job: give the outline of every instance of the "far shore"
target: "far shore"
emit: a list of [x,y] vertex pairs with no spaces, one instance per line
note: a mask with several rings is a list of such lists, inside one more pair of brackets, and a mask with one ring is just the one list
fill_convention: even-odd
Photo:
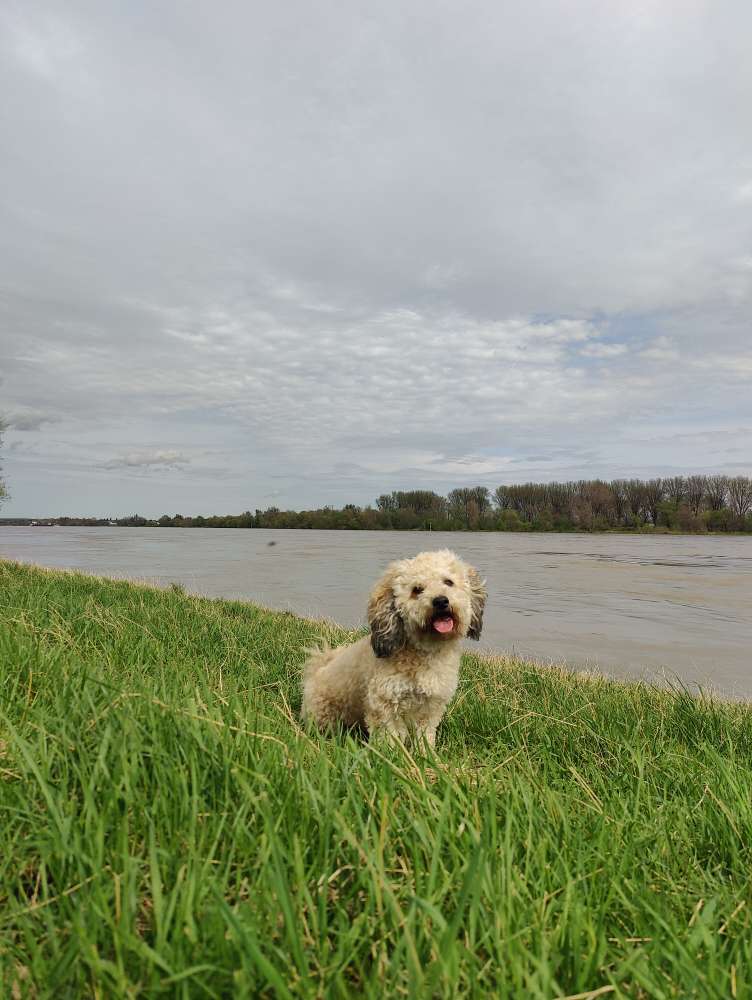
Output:
[[529,527],[499,528],[437,527],[421,526],[405,528],[391,527],[366,527],[311,525],[303,526],[273,525],[248,525],[200,523],[162,525],[156,521],[134,524],[102,519],[85,519],[69,517],[53,518],[0,518],[0,527],[41,527],[128,528],[197,529],[264,530],[306,531],[357,532],[413,533],[488,534],[498,534],[575,535],[579,536],[614,535],[633,537],[658,537],[662,536],[707,537],[752,536],[752,529],[738,529],[689,531],[661,526],[646,525],[633,528],[620,527],[606,528],[543,528]]

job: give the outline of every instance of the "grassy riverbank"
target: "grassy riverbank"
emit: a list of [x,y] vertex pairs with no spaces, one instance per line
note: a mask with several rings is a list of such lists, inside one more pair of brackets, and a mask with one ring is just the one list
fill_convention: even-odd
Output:
[[336,643],[349,636],[333,626],[239,603],[191,598],[183,594],[0,562],[0,996],[35,996],[482,996],[746,997],[752,994],[752,713],[746,706],[696,701],[687,696],[578,676],[515,661],[465,658],[461,689],[440,731],[438,758],[427,761],[345,739],[326,739],[303,732],[296,721],[302,649],[323,634]]

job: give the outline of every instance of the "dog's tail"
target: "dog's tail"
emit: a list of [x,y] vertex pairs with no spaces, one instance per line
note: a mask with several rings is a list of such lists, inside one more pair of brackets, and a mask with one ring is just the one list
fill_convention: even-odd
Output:
[[307,657],[303,667],[301,716],[304,721],[311,718],[316,720],[316,712],[311,707],[315,700],[314,692],[316,688],[315,677],[319,671],[333,656],[334,651],[327,642],[322,640],[322,644],[304,649]]
[[335,652],[326,640],[322,640],[321,644],[306,648],[305,651],[307,658],[303,668],[303,677],[305,681],[313,677],[323,665],[327,663]]

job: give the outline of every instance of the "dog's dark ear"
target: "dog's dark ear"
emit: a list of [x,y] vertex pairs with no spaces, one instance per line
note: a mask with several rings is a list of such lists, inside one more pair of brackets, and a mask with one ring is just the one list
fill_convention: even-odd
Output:
[[391,566],[372,590],[368,606],[368,622],[371,629],[371,645],[376,656],[380,658],[388,658],[403,648],[406,642],[406,635],[403,620],[396,606],[392,584]]
[[475,569],[471,567],[468,573],[468,580],[470,585],[471,597],[471,620],[467,634],[468,638],[478,641],[481,635],[484,609],[487,596],[484,582]]

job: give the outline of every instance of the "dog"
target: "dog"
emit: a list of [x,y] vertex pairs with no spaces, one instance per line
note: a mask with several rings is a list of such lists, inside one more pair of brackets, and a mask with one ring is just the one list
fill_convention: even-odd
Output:
[[304,666],[302,717],[324,730],[337,725],[368,730],[369,738],[382,734],[403,741],[414,738],[435,746],[436,730],[457,687],[460,661],[460,638],[480,639],[487,592],[477,571],[448,550],[426,552],[390,564],[372,590],[368,605],[369,635],[345,647],[312,650]]

